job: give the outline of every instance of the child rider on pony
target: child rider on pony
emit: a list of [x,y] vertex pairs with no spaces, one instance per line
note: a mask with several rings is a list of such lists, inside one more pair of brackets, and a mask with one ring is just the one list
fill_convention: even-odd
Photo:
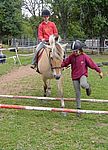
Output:
[[49,10],[46,9],[42,11],[42,14],[43,20],[39,26],[38,29],[38,39],[40,43],[38,45],[35,52],[32,62],[31,68],[34,69],[37,67],[37,55],[40,49],[44,48],[45,47],[44,43],[47,42],[49,42],[49,39],[50,35],[53,35],[51,34],[55,35],[55,40],[59,39],[58,38],[58,31],[56,26],[54,22],[49,21],[50,15],[50,14]]

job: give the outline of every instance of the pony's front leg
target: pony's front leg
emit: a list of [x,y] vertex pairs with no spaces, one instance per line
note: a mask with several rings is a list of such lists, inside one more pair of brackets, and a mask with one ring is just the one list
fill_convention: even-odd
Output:
[[61,107],[64,108],[65,106],[63,95],[63,77],[61,76],[62,77],[58,80],[57,81],[58,90],[58,94],[61,99]]
[[[58,81],[57,79],[58,84],[57,82],[58,88],[58,92],[60,93],[58,93],[61,98],[61,108],[64,108],[65,106],[63,94],[63,77],[61,77]],[[66,112],[62,112],[62,113],[65,117],[67,114]]]

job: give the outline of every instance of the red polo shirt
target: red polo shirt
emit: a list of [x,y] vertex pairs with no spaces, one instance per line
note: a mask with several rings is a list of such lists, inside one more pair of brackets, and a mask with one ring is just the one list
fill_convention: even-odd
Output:
[[56,26],[54,22],[48,21],[47,24],[44,20],[39,26],[38,31],[38,39],[40,40],[45,39],[45,41],[48,41],[49,40],[49,36],[53,34],[56,35],[58,35],[58,31]]

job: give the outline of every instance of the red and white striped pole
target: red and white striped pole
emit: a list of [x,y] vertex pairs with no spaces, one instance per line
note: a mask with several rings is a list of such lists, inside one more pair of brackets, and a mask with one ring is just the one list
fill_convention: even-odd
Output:
[[[22,96],[14,95],[16,96],[12,95],[0,95],[0,98],[6,98],[19,99],[32,99],[43,100],[56,101],[60,101],[61,99],[61,98],[47,97],[43,97],[29,96]],[[81,99],[82,102],[91,102],[104,103],[108,103],[108,100],[96,99]],[[64,101],[75,101],[75,98],[64,98]]]
[[90,114],[107,114],[108,116],[108,111],[103,111],[89,110],[83,110],[71,109],[57,108],[43,107],[38,107],[28,106],[14,105],[0,104],[0,108],[11,109],[16,109],[29,110],[44,111],[59,112],[74,113]]

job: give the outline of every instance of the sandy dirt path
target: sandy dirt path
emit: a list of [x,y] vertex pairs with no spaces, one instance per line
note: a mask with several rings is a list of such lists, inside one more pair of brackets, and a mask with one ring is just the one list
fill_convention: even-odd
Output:
[[[10,84],[14,84],[14,82],[17,82],[19,80],[25,78],[23,77],[28,77],[34,75],[32,76],[36,75],[36,71],[30,68],[30,65],[26,65],[28,66],[22,66],[14,70],[13,70],[10,72],[0,77],[0,94],[10,94],[10,90],[13,91],[15,90],[15,86],[13,86],[13,90],[11,85],[10,87]],[[19,85],[19,89],[20,91],[20,87]],[[16,90],[18,90],[17,87]]]

